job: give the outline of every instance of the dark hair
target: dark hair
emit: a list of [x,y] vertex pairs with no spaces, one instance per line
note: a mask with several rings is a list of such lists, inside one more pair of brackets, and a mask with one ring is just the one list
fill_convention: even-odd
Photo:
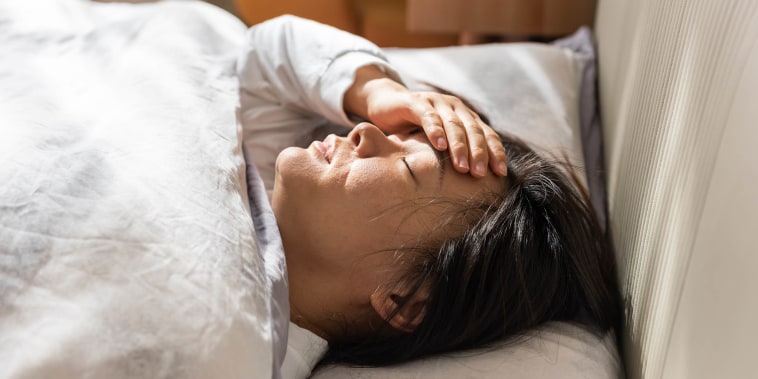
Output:
[[423,256],[401,281],[416,290],[425,284],[430,290],[424,318],[414,331],[409,333],[381,333],[366,338],[330,342],[330,348],[323,362],[373,366],[392,364],[427,355],[486,346],[517,336],[547,321],[570,321],[586,326],[600,334],[619,326],[620,310],[614,253],[598,222],[585,191],[578,184],[572,169],[563,170],[559,164],[549,162],[517,139],[509,137],[502,139],[509,159],[508,184],[504,191],[464,210],[469,215],[473,209],[480,217],[460,237],[444,242],[419,256]]

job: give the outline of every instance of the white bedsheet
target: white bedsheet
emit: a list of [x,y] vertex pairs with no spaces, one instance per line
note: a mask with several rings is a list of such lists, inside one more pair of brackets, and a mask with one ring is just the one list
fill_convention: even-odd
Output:
[[0,378],[246,378],[275,376],[270,301],[271,285],[262,255],[258,253],[246,193],[239,127],[235,118],[238,95],[233,65],[246,29],[236,18],[208,5],[192,2],[169,2],[146,5],[101,4],[72,0],[0,0],[0,358]]

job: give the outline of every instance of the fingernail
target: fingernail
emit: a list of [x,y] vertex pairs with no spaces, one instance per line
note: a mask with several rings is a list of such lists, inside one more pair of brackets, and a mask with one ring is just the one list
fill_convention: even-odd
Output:
[[479,162],[480,163],[476,163],[474,170],[477,175],[484,176],[486,172],[485,173],[485,168],[483,163]]
[[439,137],[436,142],[438,148],[443,149],[447,147],[445,138],[441,137]]
[[507,176],[507,165],[505,162],[501,162],[498,164],[498,168],[500,172],[503,176]]
[[469,167],[467,159],[464,157],[459,157],[458,160],[459,167],[463,168],[464,169],[468,169]]

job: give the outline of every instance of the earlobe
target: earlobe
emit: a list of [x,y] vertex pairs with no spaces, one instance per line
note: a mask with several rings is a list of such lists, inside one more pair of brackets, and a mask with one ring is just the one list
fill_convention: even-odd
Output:
[[407,333],[413,332],[423,320],[426,312],[426,303],[428,296],[424,288],[420,289],[408,299],[396,293],[378,290],[373,293],[370,297],[370,301],[373,308],[382,319],[386,320],[391,316],[393,317],[387,321],[394,329]]

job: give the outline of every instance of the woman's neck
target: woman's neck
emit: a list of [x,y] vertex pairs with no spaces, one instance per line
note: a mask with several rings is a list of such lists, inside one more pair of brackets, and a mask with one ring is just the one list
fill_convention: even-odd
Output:
[[290,297],[290,321],[300,327],[306,329],[320,337],[328,341],[329,341],[329,336],[326,331],[319,327],[317,322],[311,321],[304,313],[299,310],[293,301],[292,297]]

